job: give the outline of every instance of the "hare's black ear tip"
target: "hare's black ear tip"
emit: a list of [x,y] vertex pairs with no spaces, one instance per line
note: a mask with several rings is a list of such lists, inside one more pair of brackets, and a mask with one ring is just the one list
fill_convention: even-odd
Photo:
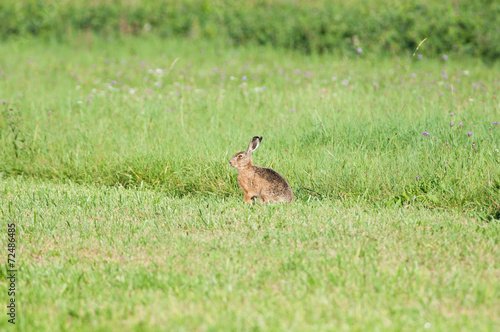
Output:
[[261,137],[260,135],[259,140],[262,141],[263,139],[262,135]]

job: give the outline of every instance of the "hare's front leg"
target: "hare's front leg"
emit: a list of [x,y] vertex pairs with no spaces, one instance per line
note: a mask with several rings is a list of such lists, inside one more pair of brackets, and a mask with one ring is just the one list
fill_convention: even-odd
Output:
[[244,201],[247,203],[251,203],[249,204],[253,203],[253,200],[254,196],[247,193],[245,193],[244,196]]

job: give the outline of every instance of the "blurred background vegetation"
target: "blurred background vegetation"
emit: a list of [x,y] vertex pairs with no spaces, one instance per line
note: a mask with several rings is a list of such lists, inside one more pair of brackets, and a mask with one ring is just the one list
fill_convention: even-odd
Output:
[[163,37],[185,37],[189,39],[219,39],[235,45],[248,44],[270,44],[307,53],[341,53],[370,52],[395,55],[412,54],[419,43],[426,37],[426,54],[433,55],[455,53],[479,57],[487,61],[500,58],[500,0],[456,0],[452,1],[416,0],[347,0],[245,0],[167,0],[151,1],[129,0],[50,0],[41,2],[37,0],[0,0],[0,38],[4,40],[14,38],[29,38],[34,36],[62,40],[84,33],[110,38],[115,38],[126,35],[155,35]]

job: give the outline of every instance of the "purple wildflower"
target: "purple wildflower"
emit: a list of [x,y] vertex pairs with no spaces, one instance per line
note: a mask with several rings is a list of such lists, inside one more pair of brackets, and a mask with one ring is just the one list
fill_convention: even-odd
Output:
[[454,123],[450,123],[450,127],[453,127],[454,125]]
[[5,100],[1,100],[1,103],[4,104],[7,102]]
[[473,141],[472,146],[473,147],[475,147],[475,143]]
[[474,134],[471,132],[467,132],[468,136],[472,136]]
[[359,53],[362,53],[363,51],[361,47],[359,47],[355,50]]
[[442,57],[442,59],[446,61],[447,59],[448,61],[448,57],[445,53]]
[[495,121],[497,122],[493,122],[493,125],[498,126],[499,122]]
[[49,110],[48,113],[49,114],[53,113]]
[[293,108],[289,110],[291,111],[289,112],[294,112],[296,110]]
[[113,85],[117,84],[117,81],[113,80],[114,81],[111,81],[112,86]]
[[422,54],[418,54],[417,57],[420,61],[423,57],[423,55]]
[[244,81],[248,80],[247,79],[247,76],[243,76],[242,79]]
[[460,127],[464,126],[462,122],[461,121],[459,125]]
[[418,180],[419,178],[418,174],[417,176],[416,174],[415,179]]
[[423,132],[422,135],[427,136],[429,136],[429,133],[427,132]]
[[452,112],[451,111],[450,116],[454,116],[454,113]]

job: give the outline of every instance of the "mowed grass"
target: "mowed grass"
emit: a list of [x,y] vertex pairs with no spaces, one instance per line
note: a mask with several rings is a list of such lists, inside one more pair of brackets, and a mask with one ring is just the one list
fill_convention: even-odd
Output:
[[[191,42],[150,38],[103,41],[86,34],[72,44],[32,40],[13,41],[0,45],[0,213],[2,227],[15,221],[18,230],[19,278],[18,328],[25,331],[42,330],[352,330],[494,330],[499,328],[500,287],[499,248],[500,191],[499,64],[483,64],[472,59],[427,59],[423,44],[421,57],[381,58],[367,53],[351,58],[297,54],[268,48],[230,48],[221,43]],[[289,181],[298,199],[287,205],[245,205],[236,182],[236,171],[227,164],[230,156],[244,148],[255,134],[265,138],[253,157],[255,164],[276,169]],[[1,269],[0,292],[6,294],[7,284]],[[9,323],[0,319],[1,329]],[[8,235],[2,231],[2,244]]]
[[[0,186],[2,220],[17,223],[19,248],[18,315],[20,329],[25,331],[152,330],[382,330],[387,331],[444,330],[493,331],[499,326],[500,287],[499,282],[499,222],[485,223],[459,212],[412,208],[374,210],[363,205],[346,207],[337,201],[296,202],[289,205],[245,206],[239,198],[170,198],[157,191],[49,183],[23,178],[2,179]],[[6,284],[2,269],[2,295]],[[7,327],[6,319],[1,319],[0,326]]]

